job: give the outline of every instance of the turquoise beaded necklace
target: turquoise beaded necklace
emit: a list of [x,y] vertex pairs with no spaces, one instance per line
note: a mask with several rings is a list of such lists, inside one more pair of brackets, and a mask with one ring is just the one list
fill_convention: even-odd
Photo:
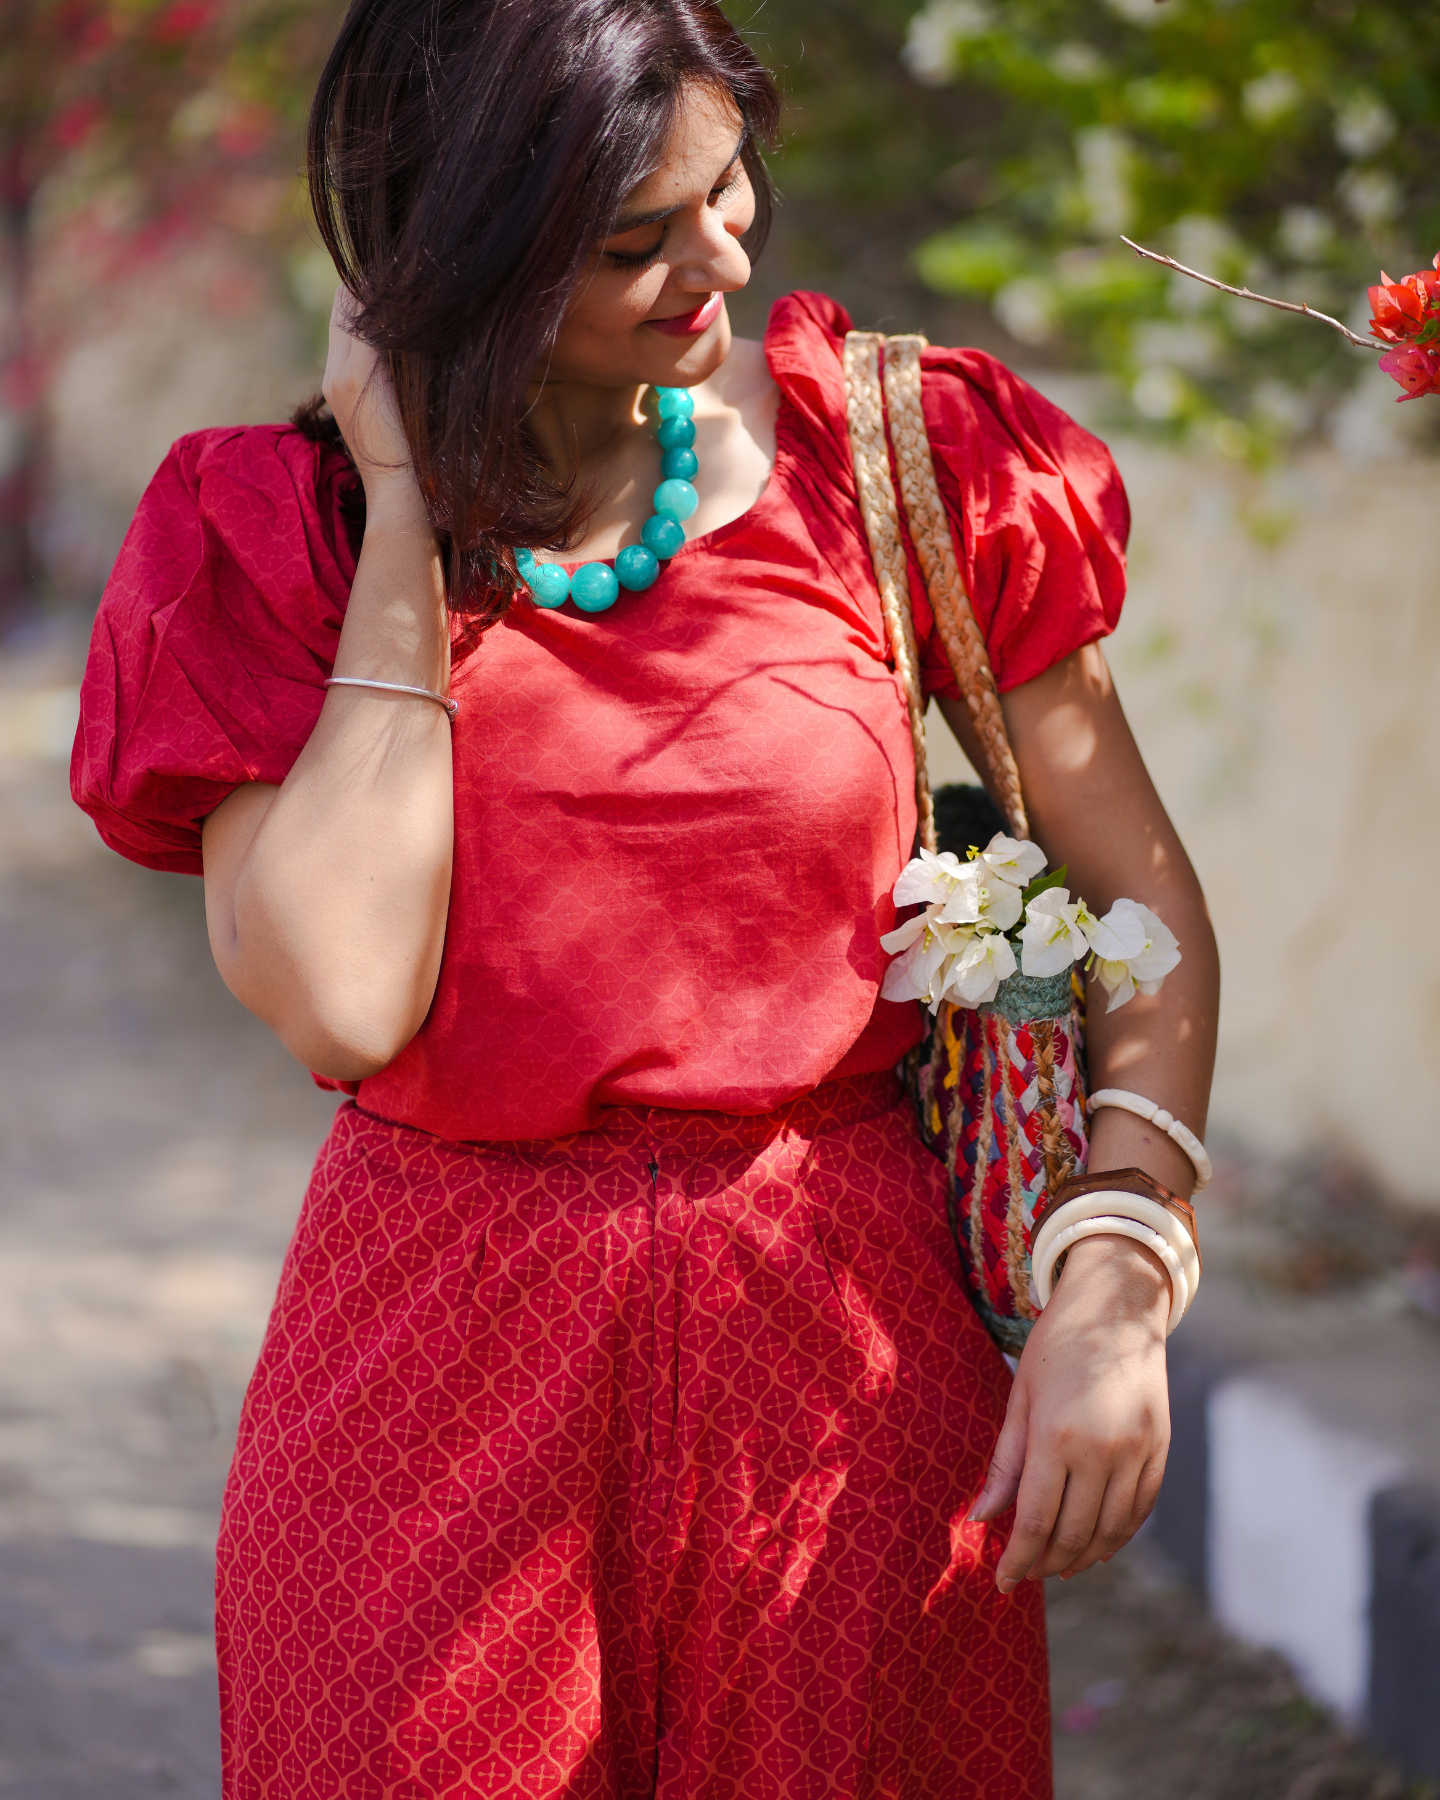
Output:
[[656,391],[660,421],[656,436],[661,450],[661,480],[652,497],[654,511],[641,529],[641,542],[621,548],[612,565],[598,560],[581,565],[571,576],[560,563],[540,563],[529,549],[516,550],[516,565],[537,606],[556,609],[569,599],[583,612],[600,613],[614,604],[622,587],[635,593],[646,590],[657,580],[661,562],[673,557],[685,543],[683,524],[698,509],[698,494],[692,484],[700,468],[694,448],[693,397],[686,388],[658,387]]

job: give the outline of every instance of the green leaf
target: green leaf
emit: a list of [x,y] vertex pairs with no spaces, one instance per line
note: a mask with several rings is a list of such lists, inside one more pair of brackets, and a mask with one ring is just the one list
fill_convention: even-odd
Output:
[[1058,869],[1035,878],[1024,890],[1022,896],[1022,909],[1028,906],[1035,897],[1050,889],[1063,886],[1066,880],[1068,864],[1062,864]]
[[1025,245],[1015,233],[986,226],[958,228],[935,235],[920,245],[915,258],[917,271],[927,286],[940,293],[980,295],[987,298],[1023,271],[1030,258]]

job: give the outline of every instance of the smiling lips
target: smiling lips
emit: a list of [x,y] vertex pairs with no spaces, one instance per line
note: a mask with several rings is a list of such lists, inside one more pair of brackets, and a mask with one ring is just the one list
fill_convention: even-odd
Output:
[[665,334],[680,337],[697,335],[708,329],[719,318],[723,305],[722,295],[716,291],[704,303],[688,312],[663,319],[645,321],[653,328]]

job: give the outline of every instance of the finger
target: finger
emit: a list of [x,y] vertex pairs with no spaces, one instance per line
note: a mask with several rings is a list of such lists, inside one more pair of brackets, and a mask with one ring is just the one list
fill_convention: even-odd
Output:
[[[1085,1556],[1093,1541],[1108,1486],[1104,1470],[1072,1469],[1065,1486],[1064,1494],[1049,1537],[1034,1560],[1030,1573],[1038,1580],[1068,1570]],[[1125,1499],[1133,1489],[1133,1477]],[[1127,1504],[1122,1517],[1128,1520]]]
[[1002,1593],[1009,1593],[1029,1574],[1049,1543],[1067,1490],[1067,1471],[1062,1461],[1034,1446],[1028,1446],[1025,1466],[1015,1503],[1015,1524],[996,1570],[997,1585]]
[[1106,1483],[1089,1540],[1070,1562],[1046,1573],[1058,1573],[1061,1579],[1067,1580],[1100,1562],[1108,1562],[1130,1539],[1149,1512],[1138,1510],[1136,1500],[1140,1478],[1148,1465],[1134,1465],[1114,1471]]
[[970,1522],[984,1522],[999,1516],[1012,1505],[1018,1492],[1024,1468],[1029,1422],[1029,1401],[1027,1391],[1017,1383],[1012,1389],[1006,1416],[993,1453],[982,1491],[966,1516]]
[[1153,1512],[1161,1490],[1168,1458],[1168,1438],[1166,1443],[1145,1461],[1137,1480],[1130,1518],[1123,1539],[1099,1560],[1106,1563],[1135,1536]]

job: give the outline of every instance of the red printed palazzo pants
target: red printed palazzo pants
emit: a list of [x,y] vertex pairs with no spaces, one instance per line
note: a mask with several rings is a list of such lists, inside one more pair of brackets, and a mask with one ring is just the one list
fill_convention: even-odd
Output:
[[1040,1587],[1001,1598],[992,1580],[1001,1534],[965,1521],[1002,1419],[1008,1373],[962,1291],[944,1213],[943,1180],[889,1074],[841,1080],[763,1118],[622,1107],[598,1130],[551,1142],[458,1146],[343,1105],[319,1157],[243,1416],[220,1537],[217,1599],[227,1800],[970,1800],[1045,1800],[1050,1793],[1047,1675]]

